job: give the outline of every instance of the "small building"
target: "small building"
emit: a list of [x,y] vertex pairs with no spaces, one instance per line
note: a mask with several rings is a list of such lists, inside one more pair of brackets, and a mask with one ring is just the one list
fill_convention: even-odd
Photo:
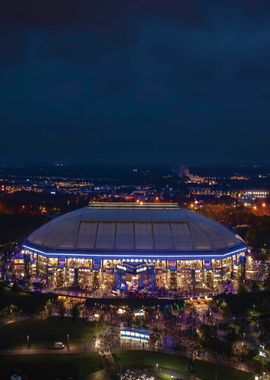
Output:
[[150,334],[149,330],[145,329],[138,329],[132,328],[124,327],[120,329],[120,339],[121,343],[127,343],[143,345],[148,345],[150,340]]

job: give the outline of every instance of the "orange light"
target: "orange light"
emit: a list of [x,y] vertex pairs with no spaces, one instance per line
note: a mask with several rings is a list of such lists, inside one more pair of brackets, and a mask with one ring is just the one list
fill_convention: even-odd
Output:
[[159,197],[158,196],[154,199],[157,201],[159,201]]
[[263,203],[262,206],[263,207],[265,208],[266,207],[266,203]]
[[256,210],[257,208],[257,206],[253,206],[253,209]]

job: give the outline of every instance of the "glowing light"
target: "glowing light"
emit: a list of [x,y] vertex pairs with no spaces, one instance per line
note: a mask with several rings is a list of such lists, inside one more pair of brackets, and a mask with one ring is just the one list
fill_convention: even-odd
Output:
[[149,341],[150,335],[147,331],[137,330],[125,329],[120,331],[120,337],[121,339],[125,339],[139,341],[147,342]]
[[[96,258],[94,257],[103,258],[119,258],[119,254],[111,254],[97,253],[79,254],[75,252],[63,253],[65,252],[49,252],[39,249],[33,247],[25,244],[23,244],[22,247],[33,252],[39,253],[45,256],[50,257],[55,256],[74,257],[74,255],[79,258]],[[245,252],[247,248],[245,244],[245,246],[222,254],[217,252],[216,254],[209,253],[201,254],[183,254],[171,255],[170,258],[180,259],[184,258],[186,260],[194,258],[198,259],[201,258],[210,258],[208,257],[215,258],[226,257],[231,256],[237,253]],[[166,258],[166,255],[156,254],[145,254],[143,255],[139,254],[135,257],[144,259],[147,258],[153,259],[154,258],[162,259]],[[125,258],[134,258],[134,255],[129,254],[125,254]]]
[[117,310],[117,314],[121,315],[125,314],[126,310],[121,308],[120,308]]
[[141,310],[134,312],[134,316],[137,317],[141,316],[145,316],[145,311],[144,310]]

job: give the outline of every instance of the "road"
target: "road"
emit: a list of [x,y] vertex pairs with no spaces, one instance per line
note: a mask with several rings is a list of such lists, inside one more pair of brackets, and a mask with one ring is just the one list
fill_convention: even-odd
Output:
[[47,349],[41,348],[31,348],[27,349],[27,348],[16,349],[12,349],[0,350],[0,355],[30,355],[49,354],[53,354],[51,355],[60,354],[66,354],[83,353],[90,352],[88,349],[87,351],[82,349],[81,345],[70,345],[71,346],[68,350],[66,346],[64,349],[45,348]]

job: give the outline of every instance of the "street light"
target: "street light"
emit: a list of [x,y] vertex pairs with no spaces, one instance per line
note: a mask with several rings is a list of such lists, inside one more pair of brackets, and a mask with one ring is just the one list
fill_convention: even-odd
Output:
[[67,334],[67,347],[69,351],[69,334]]
[[27,346],[29,349],[30,341],[30,337],[31,336],[27,335]]

